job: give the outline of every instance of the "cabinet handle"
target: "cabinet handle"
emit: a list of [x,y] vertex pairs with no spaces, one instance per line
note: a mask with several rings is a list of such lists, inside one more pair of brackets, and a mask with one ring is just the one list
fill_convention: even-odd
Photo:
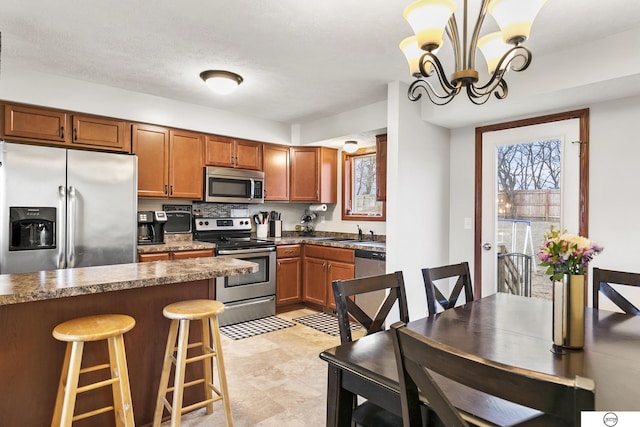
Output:
[[316,199],[319,199],[319,192],[320,191],[316,190]]
[[77,136],[77,128],[74,127],[73,130],[73,140],[76,141],[77,141],[78,137]]
[[64,126],[61,126],[60,129],[60,136],[63,140],[64,138]]
[[277,263],[277,270],[280,271],[281,269],[281,263],[279,260]]
[[290,254],[291,254],[295,251],[291,250],[286,250],[285,253]]
[[327,271],[326,270],[327,264],[326,262],[323,262],[323,270]]
[[332,268],[332,264],[330,262],[328,265],[328,271],[330,272]]
[[165,184],[164,189],[164,194],[168,194],[168,185]]
[[173,185],[171,185],[170,188],[170,195],[173,195]]

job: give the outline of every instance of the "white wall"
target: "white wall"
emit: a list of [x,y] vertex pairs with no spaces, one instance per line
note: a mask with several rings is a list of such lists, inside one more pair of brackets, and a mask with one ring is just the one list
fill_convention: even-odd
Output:
[[220,110],[96,84],[37,72],[28,69],[12,67],[3,63],[0,84],[0,99],[4,100],[94,114],[203,132],[276,143],[289,144],[291,140],[291,127],[287,124],[240,115]]
[[[447,264],[449,256],[449,143],[450,135],[449,130],[421,121],[419,104],[407,100],[407,85],[393,81],[388,88],[388,121],[387,232],[387,272],[402,270],[406,288],[410,319],[422,317],[426,314],[426,296],[421,271],[425,267]],[[398,319],[391,317],[389,323]]]

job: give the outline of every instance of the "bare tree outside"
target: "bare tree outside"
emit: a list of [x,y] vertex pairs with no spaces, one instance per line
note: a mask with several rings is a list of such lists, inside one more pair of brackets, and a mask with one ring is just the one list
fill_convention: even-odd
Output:
[[544,235],[552,224],[559,227],[560,215],[561,140],[556,138],[526,143],[498,147],[497,156],[497,183],[499,198],[498,239],[502,262],[517,259],[521,260],[523,255],[530,260],[533,272],[530,277],[531,289],[531,296],[550,299],[551,285],[548,279],[543,273],[544,269],[538,266],[537,252]]
[[369,214],[380,215],[382,212],[382,203],[376,200],[376,155],[374,154],[363,155],[355,157],[353,161],[353,184],[352,194],[354,195],[353,212],[357,214]]

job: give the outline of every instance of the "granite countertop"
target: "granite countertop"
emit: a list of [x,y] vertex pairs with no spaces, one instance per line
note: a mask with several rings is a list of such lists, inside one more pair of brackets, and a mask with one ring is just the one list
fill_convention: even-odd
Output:
[[0,305],[4,305],[121,290],[209,279],[217,277],[253,273],[258,271],[258,264],[248,261],[226,258],[204,257],[192,259],[123,264],[43,271],[28,273],[0,275]]
[[[278,238],[266,238],[277,245],[296,244],[311,244],[338,248],[355,249],[360,249],[373,251],[386,252],[386,242],[381,240],[366,240],[359,241],[351,235],[338,236],[334,233],[320,236],[307,236],[297,235]],[[151,253],[206,249],[215,249],[216,244],[191,240],[191,234],[186,235],[165,235],[165,244],[143,245],[139,245],[137,249],[138,253]],[[321,240],[326,238],[339,239],[344,238],[346,240]]]
[[338,248],[357,249],[382,252],[386,252],[386,242],[377,240],[373,241],[369,240],[365,240],[359,241],[355,239],[337,240],[322,240],[328,237],[290,236],[277,238],[269,238],[266,240],[273,241],[276,245],[297,244],[311,244]]
[[190,240],[179,240],[177,241],[167,241],[163,244],[138,245],[137,250],[138,254],[147,253],[169,252],[178,251],[210,249],[216,249],[216,244]]

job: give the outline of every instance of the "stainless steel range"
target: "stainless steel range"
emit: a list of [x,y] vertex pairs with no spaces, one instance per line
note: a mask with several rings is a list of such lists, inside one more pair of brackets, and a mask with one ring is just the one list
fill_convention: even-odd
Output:
[[275,295],[276,291],[275,272],[276,266],[275,243],[251,238],[251,220],[247,218],[195,218],[194,240],[217,244],[216,256],[240,259],[250,261],[259,264],[259,272],[243,275],[217,278],[215,289],[216,300],[225,304],[225,311],[219,318],[220,325],[227,325],[265,317],[275,315]]

